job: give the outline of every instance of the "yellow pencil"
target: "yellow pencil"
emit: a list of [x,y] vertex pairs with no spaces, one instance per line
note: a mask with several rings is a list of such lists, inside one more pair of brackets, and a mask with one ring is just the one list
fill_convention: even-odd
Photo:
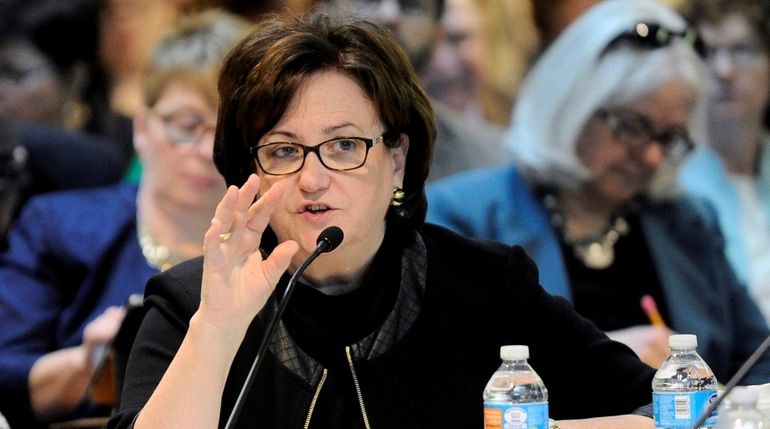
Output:
[[654,300],[651,295],[644,295],[641,299],[640,303],[643,310],[647,316],[650,322],[653,326],[657,326],[664,327],[666,326]]

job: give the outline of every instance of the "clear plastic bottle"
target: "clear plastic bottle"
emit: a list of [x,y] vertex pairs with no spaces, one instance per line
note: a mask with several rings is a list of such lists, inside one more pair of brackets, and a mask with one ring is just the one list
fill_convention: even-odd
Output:
[[752,388],[739,386],[733,389],[720,407],[719,417],[717,421],[716,429],[766,429],[770,428],[770,423],[757,408],[757,403],[759,394],[758,390]]
[[[653,411],[656,429],[667,429],[692,428],[700,416],[717,396],[717,381],[710,368],[697,353],[697,337],[693,335],[671,335],[668,342],[671,349],[670,354],[664,361],[656,373],[652,382],[653,398]],[[705,421],[701,428],[713,428],[716,423],[716,413]]]
[[528,363],[529,351],[528,346],[516,345],[500,347],[500,355],[502,364],[489,380],[483,393],[485,429],[548,429],[548,392],[541,379]]
[[10,429],[10,427],[3,415],[0,412],[0,429]]

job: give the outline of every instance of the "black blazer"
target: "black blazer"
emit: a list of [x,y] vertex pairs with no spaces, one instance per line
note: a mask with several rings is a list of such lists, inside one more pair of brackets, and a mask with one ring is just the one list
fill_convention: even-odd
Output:
[[[549,296],[537,283],[537,268],[521,248],[464,238],[438,226],[426,225],[418,231],[426,244],[428,261],[426,287],[419,316],[405,336],[388,351],[372,360],[354,362],[369,420],[372,428],[483,428],[483,388],[500,363],[499,347],[510,343],[530,346],[531,364],[544,380],[549,392],[550,416],[559,419],[624,414],[651,403],[651,383],[654,371],[640,361],[630,349],[605,337],[592,323],[576,314],[564,299]],[[126,428],[150,396],[181,343],[191,316],[198,309],[202,262],[200,258],[181,265],[151,279],[146,292],[149,311],[136,340],[129,362],[120,410],[110,423],[110,428]],[[301,428],[305,422],[316,386],[309,385],[268,354],[242,409],[239,427],[282,428]],[[230,371],[223,398],[220,428],[224,425],[262,338],[263,324],[253,323]]]

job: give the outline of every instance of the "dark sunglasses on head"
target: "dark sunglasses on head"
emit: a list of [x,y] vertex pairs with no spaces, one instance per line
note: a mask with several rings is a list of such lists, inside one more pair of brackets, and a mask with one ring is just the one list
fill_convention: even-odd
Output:
[[603,53],[605,53],[622,44],[626,44],[647,49],[656,49],[670,45],[674,39],[679,38],[692,47],[701,58],[705,58],[706,52],[705,46],[697,31],[689,26],[682,31],[673,31],[653,23],[637,23],[632,30],[622,33],[609,42]]

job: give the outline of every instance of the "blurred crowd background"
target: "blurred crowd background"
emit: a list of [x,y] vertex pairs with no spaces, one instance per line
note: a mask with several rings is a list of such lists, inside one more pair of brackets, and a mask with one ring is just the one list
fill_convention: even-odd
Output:
[[[517,101],[529,71],[572,23],[602,0],[0,0],[0,247],[0,327],[13,322],[3,319],[3,295],[13,296],[13,265],[7,235],[31,198],[55,192],[120,184],[129,186],[152,181],[161,158],[142,152],[141,125],[145,107],[154,108],[147,96],[147,77],[153,51],[161,39],[184,18],[214,9],[239,17],[253,27],[270,14],[296,14],[318,9],[333,15],[362,17],[386,26],[403,46],[434,105],[438,131],[429,180],[432,184],[463,171],[503,167],[516,162],[506,140],[515,135]],[[709,204],[719,223],[718,241],[737,280],[753,298],[749,314],[758,308],[770,320],[770,183],[763,148],[767,147],[766,105],[770,94],[770,6],[764,0],[741,0],[733,11],[728,0],[656,0],[660,4],[683,15],[704,37],[702,65],[712,73],[698,91],[734,98],[734,111],[746,110],[727,119],[716,102],[709,109],[706,126],[688,123],[695,149],[685,164],[676,190]],[[615,338],[627,343],[653,367],[666,350],[650,350],[678,328],[672,310],[678,303],[666,301],[667,280],[661,277],[655,290],[668,326],[654,331],[630,332]],[[197,117],[163,118],[170,138],[201,140],[212,125]],[[475,232],[458,216],[442,219],[429,213],[429,218],[469,234],[506,241],[503,237]],[[575,246],[564,234],[564,225],[551,225],[563,250]],[[552,95],[546,91],[526,100],[531,111]],[[625,235],[615,224],[598,229],[606,242],[609,233]],[[82,317],[81,324],[72,328],[78,342],[91,318]],[[618,121],[594,111],[604,119],[621,141]],[[464,206],[475,206],[473,190],[458,197]],[[143,251],[164,248],[151,241],[133,243]],[[131,206],[133,222],[142,221],[142,207]],[[643,138],[660,140],[669,136],[651,130]],[[545,284],[553,268],[539,263]],[[753,332],[759,335],[767,331],[766,322],[758,322]],[[152,261],[161,258],[145,255],[153,270],[165,269]],[[72,417],[72,407],[48,420]],[[118,316],[107,337],[114,335],[122,316]],[[532,187],[539,198],[544,192],[530,182],[521,186]],[[104,308],[83,310],[95,317]],[[526,250],[536,255],[543,246],[537,245]],[[734,308],[729,316],[737,318],[743,309]],[[567,76],[574,71],[568,66],[558,72]],[[660,274],[665,268],[651,264],[652,270]],[[580,41],[569,46],[580,53]],[[177,253],[190,257],[197,249]],[[6,393],[0,379],[0,400]],[[555,212],[544,197],[545,209]],[[722,186],[729,191],[713,195]],[[146,236],[139,226],[138,240]],[[42,265],[52,260],[44,254]],[[564,269],[574,282],[574,272]],[[724,182],[708,181],[723,176]]]

